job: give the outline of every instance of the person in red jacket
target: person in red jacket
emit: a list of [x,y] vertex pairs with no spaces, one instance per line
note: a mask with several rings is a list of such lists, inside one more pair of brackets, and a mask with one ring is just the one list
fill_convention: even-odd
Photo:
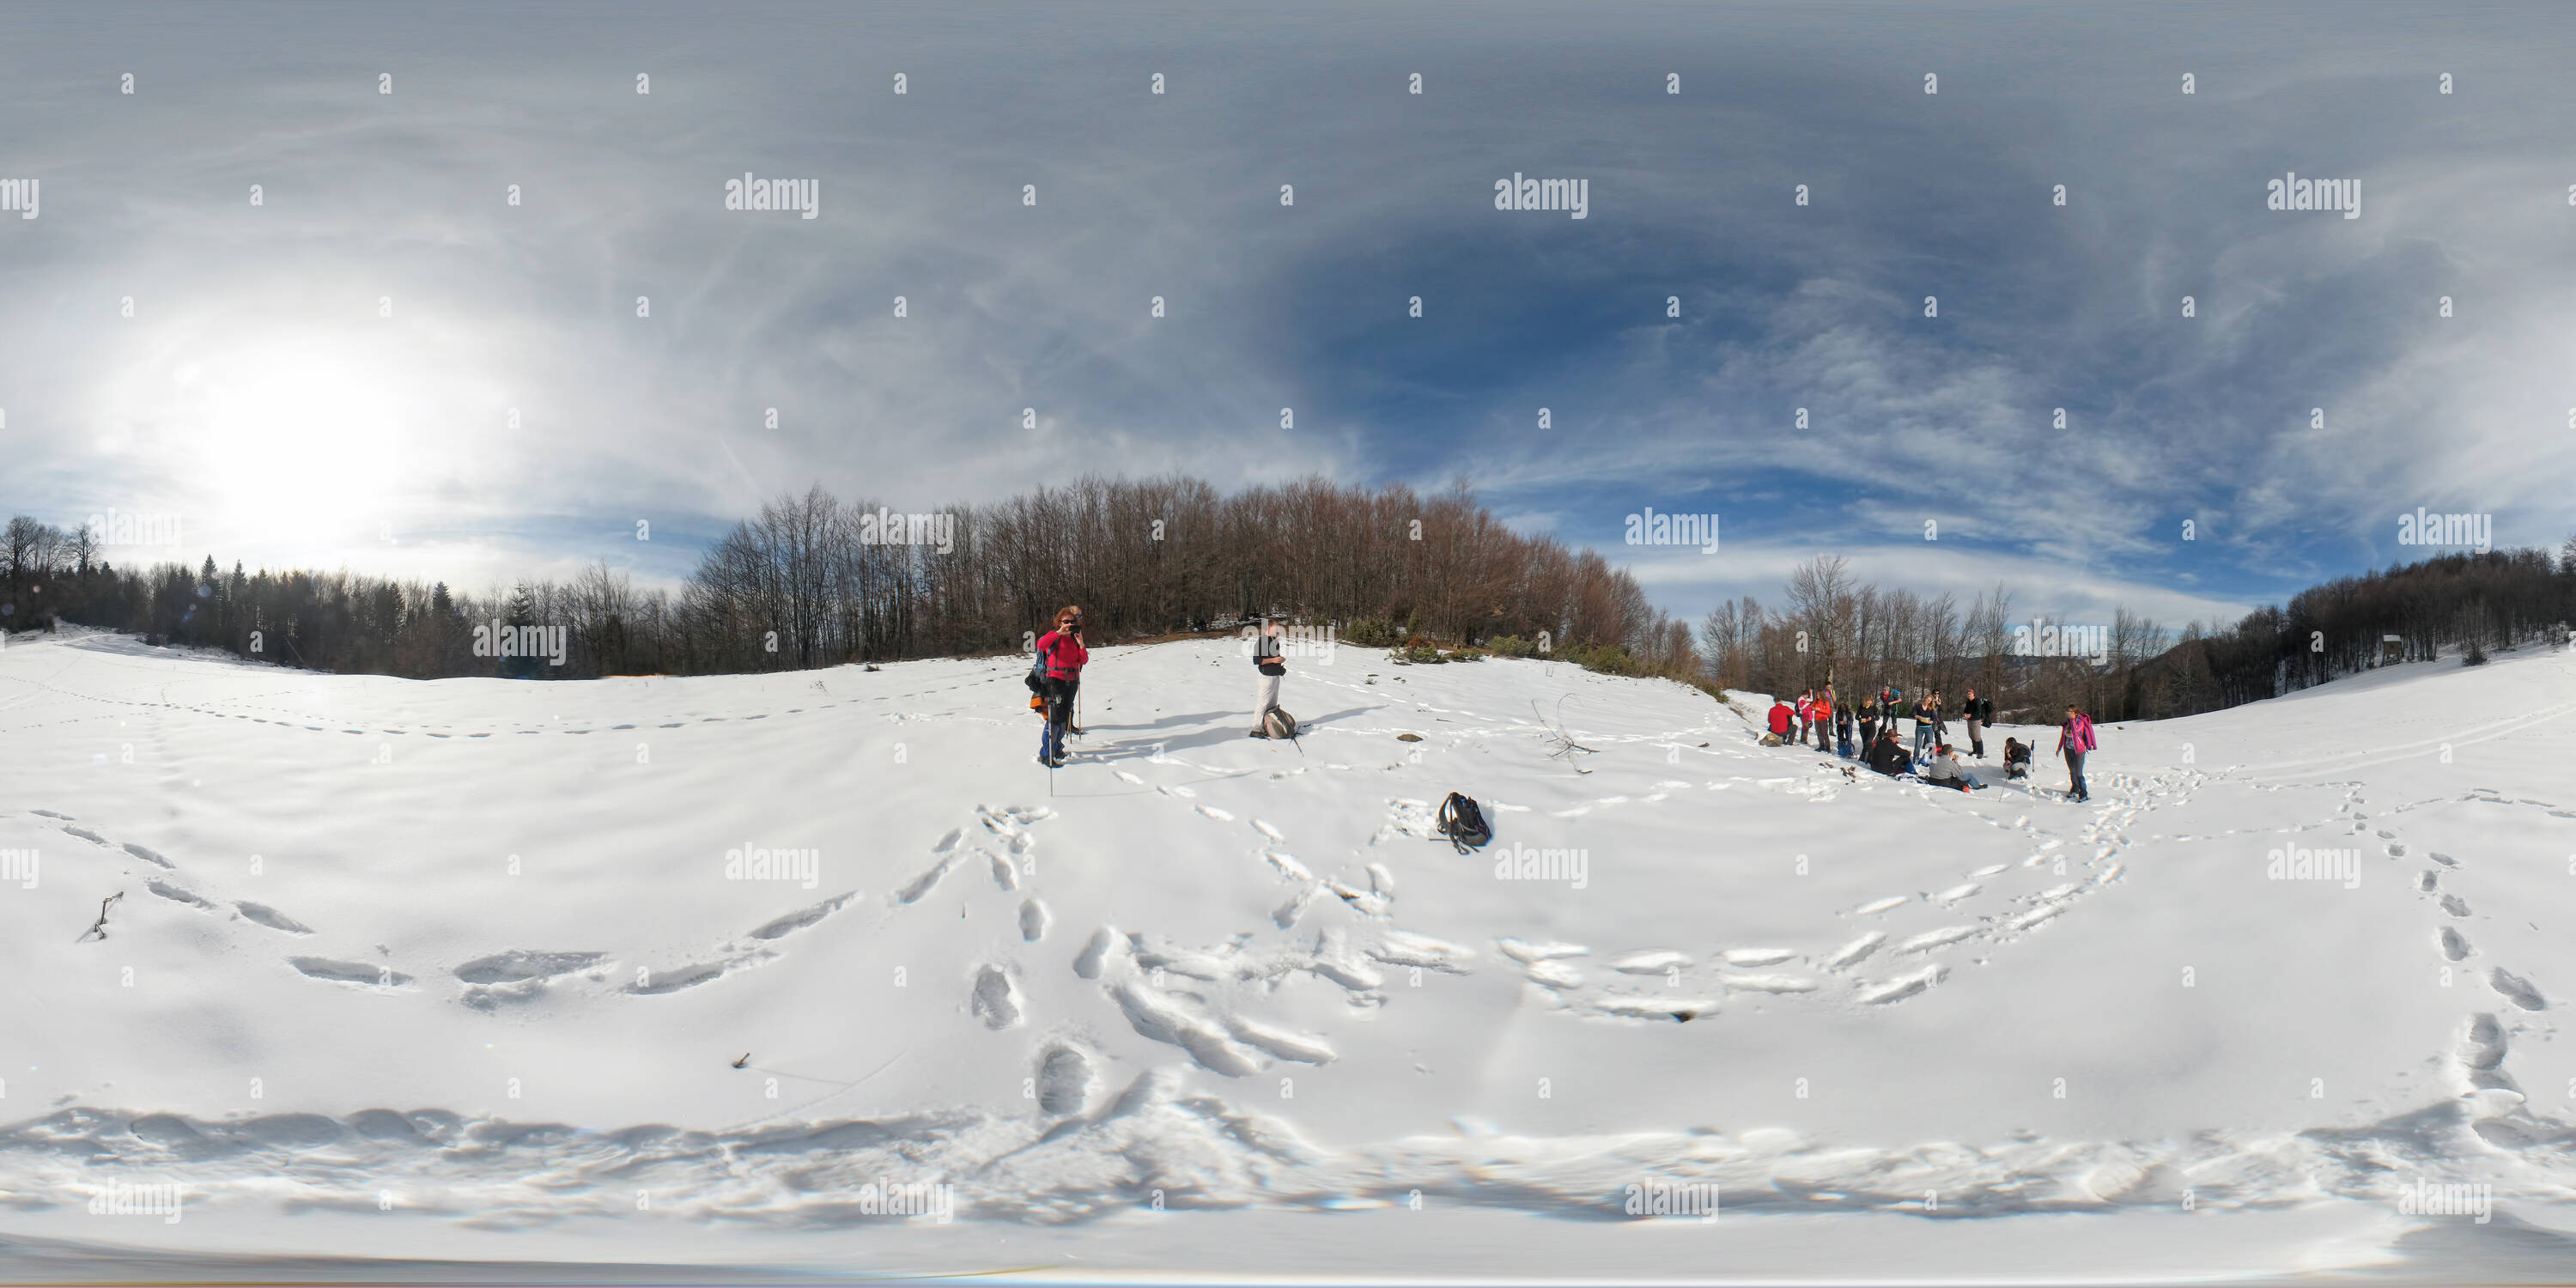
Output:
[[1766,745],[1783,745],[1790,739],[1796,720],[1794,708],[1786,701],[1775,697],[1775,704],[1768,714],[1770,736],[1766,741]]
[[2070,775],[2069,797],[2075,801],[2089,801],[2089,792],[2084,775],[2084,757],[2097,747],[2092,722],[2071,703],[2066,710],[2066,718],[2061,727],[2059,750],[2066,760]]
[[1046,722],[1042,735],[1039,762],[1052,768],[1064,763],[1064,737],[1078,691],[1081,670],[1089,657],[1082,640],[1082,614],[1078,607],[1067,606],[1056,615],[1054,629],[1039,638],[1035,647],[1044,669],[1044,697],[1046,705]]

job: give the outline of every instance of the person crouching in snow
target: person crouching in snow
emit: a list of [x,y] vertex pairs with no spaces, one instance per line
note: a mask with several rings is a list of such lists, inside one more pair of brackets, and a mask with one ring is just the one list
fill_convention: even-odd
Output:
[[2008,737],[2003,750],[2007,779],[2024,779],[2029,776],[2034,750],[2033,744],[2026,744],[2013,737]]
[[1054,629],[1039,638],[1035,647],[1045,669],[1044,691],[1046,723],[1042,732],[1039,762],[1053,768],[1065,762],[1064,739],[1078,692],[1081,668],[1087,663],[1088,653],[1082,641],[1082,613],[1077,607],[1067,606],[1056,615]]
[[1249,736],[1266,739],[1270,737],[1266,724],[1267,714],[1279,706],[1278,697],[1285,670],[1281,643],[1282,627],[1278,622],[1266,620],[1262,632],[1252,640],[1252,658],[1258,673],[1255,719],[1255,725]]
[[1923,781],[1938,786],[1953,788],[1968,793],[1981,785],[1957,761],[1950,746],[1945,743],[1938,746],[1935,754],[1921,775]]
[[1780,746],[1787,744],[1795,725],[1795,711],[1787,701],[1775,698],[1775,704],[1768,714],[1769,734],[1761,740],[1763,746]]

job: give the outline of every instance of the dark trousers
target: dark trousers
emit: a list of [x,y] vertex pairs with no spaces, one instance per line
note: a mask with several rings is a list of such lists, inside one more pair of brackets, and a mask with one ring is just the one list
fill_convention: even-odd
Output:
[[1050,677],[1045,681],[1046,719],[1042,732],[1040,755],[1052,760],[1062,758],[1065,733],[1071,720],[1079,684],[1078,678],[1061,679]]

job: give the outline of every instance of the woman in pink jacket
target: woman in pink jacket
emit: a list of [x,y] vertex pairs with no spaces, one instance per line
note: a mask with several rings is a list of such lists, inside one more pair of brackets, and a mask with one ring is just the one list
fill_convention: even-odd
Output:
[[2070,775],[2069,799],[2080,802],[2090,800],[2084,774],[2084,757],[2097,746],[2092,722],[2071,703],[2066,710],[2066,718],[2061,727],[2059,750],[2066,760]]

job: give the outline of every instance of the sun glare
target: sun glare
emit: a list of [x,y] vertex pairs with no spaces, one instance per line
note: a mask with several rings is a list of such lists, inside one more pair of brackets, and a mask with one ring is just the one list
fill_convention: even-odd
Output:
[[353,346],[302,344],[253,348],[188,364],[175,374],[199,411],[201,480],[237,522],[256,528],[310,525],[314,536],[346,536],[339,530],[391,520],[385,507],[397,488],[408,445],[401,393],[380,361]]

